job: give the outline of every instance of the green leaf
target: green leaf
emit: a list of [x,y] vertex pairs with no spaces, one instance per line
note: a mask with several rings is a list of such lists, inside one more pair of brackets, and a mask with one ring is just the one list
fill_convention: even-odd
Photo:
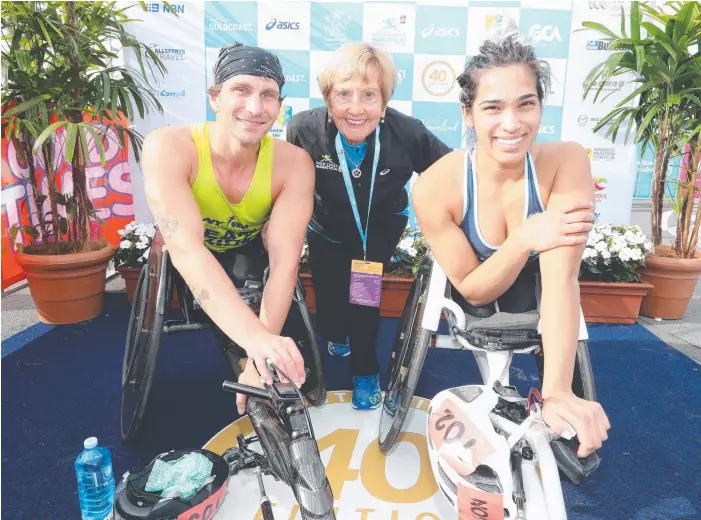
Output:
[[19,228],[17,224],[13,224],[10,228],[9,230],[10,242],[15,244],[17,236],[19,232]]
[[40,20],[39,18],[38,23],[49,45],[49,46],[53,47],[53,44],[44,24],[41,19]]
[[65,217],[61,216],[59,216],[59,229],[61,234],[66,234],[68,231],[68,221]]
[[111,98],[111,82],[109,74],[105,72],[102,72],[103,84],[104,91],[103,102],[105,107],[109,105]]
[[585,100],[588,94],[591,89],[596,77],[600,75],[603,68],[606,62],[601,63],[596,65],[590,72],[585,79],[583,87],[585,88],[583,98]]
[[78,134],[79,135],[82,148],[82,152],[86,165],[89,163],[90,157],[90,152],[84,128],[84,124],[76,125]]
[[117,89],[113,89],[111,95],[111,116],[114,120],[116,118],[118,114],[117,115],[118,94]]
[[30,110],[46,100],[48,97],[47,95],[43,95],[22,103],[4,113],[3,116],[7,117]]
[[639,75],[642,72],[645,61],[644,59],[645,55],[645,51],[643,46],[637,45],[635,46],[636,64],[636,71]]
[[41,147],[48,138],[59,128],[68,124],[68,121],[59,121],[46,128],[36,140],[34,144],[33,150],[33,154],[37,155]]
[[57,192],[56,192],[54,196],[55,199],[58,205],[66,206],[67,205],[67,201],[66,197],[63,193]]
[[674,43],[666,33],[660,29],[655,25],[649,22],[642,22],[640,25],[646,29],[648,33],[648,36],[652,36],[654,40],[665,48],[669,54],[675,61],[679,61],[678,58],[677,53],[674,48]]
[[91,135],[100,155],[100,161],[102,166],[104,167],[106,163],[106,159],[105,148],[101,138],[97,131],[89,124],[85,124],[86,129]]
[[663,106],[661,104],[657,104],[646,114],[639,127],[636,134],[636,139],[635,137],[636,142],[640,140],[645,131],[652,120],[660,110]]
[[617,39],[620,38],[607,27],[602,24],[596,22],[586,21],[581,24],[585,27],[597,31],[606,35],[613,39]]
[[71,164],[74,155],[76,146],[77,128],[77,124],[73,123],[69,123],[67,126],[66,137],[64,148],[64,157],[67,163]]
[[23,231],[30,235],[31,238],[35,239],[35,240],[39,238],[39,233],[37,229],[36,229],[32,226],[22,226]]
[[634,0],[631,4],[630,18],[631,32],[631,38],[636,42],[640,40],[640,15],[639,2]]

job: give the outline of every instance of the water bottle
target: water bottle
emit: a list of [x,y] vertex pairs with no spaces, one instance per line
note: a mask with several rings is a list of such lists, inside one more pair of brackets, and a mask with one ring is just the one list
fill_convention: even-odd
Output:
[[84,441],[84,449],[76,459],[75,466],[82,520],[111,520],[113,516],[113,504],[115,496],[115,486],[110,451],[103,447],[98,446],[97,437],[90,437]]

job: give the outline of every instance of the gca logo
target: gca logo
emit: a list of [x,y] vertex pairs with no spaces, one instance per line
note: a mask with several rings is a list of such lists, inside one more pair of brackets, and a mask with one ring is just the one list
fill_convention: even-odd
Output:
[[426,38],[430,36],[441,37],[460,37],[460,32],[459,28],[455,27],[437,27],[433,24],[431,24],[422,30],[421,35],[422,38]]
[[299,30],[300,26],[300,22],[281,21],[277,21],[277,18],[273,18],[266,24],[265,28],[268,32],[274,28],[282,30]]
[[557,27],[552,25],[539,25],[537,24],[532,26],[529,31],[529,37],[536,41],[542,41],[551,42],[555,40],[562,43],[562,39],[559,31]]

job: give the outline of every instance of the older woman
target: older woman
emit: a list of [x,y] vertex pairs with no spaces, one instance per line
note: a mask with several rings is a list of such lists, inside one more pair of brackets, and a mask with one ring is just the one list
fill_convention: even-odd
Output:
[[350,356],[353,379],[353,406],[357,409],[375,409],[381,404],[378,361],[375,350],[379,321],[379,307],[382,271],[389,261],[408,220],[408,194],[404,188],[414,172],[421,173],[451,150],[418,121],[387,106],[396,85],[396,68],[385,50],[364,43],[351,43],[336,51],[318,82],[327,106],[294,115],[287,128],[287,140],[306,150],[312,156],[316,169],[315,203],[308,234],[309,258],[316,297],[317,323],[332,355]]

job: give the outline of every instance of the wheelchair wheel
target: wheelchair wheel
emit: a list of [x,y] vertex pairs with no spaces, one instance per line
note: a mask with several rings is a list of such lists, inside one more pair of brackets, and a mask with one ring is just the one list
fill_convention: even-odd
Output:
[[311,314],[307,305],[303,288],[301,281],[298,279],[294,300],[297,306],[303,325],[305,338],[294,338],[302,353],[305,366],[308,370],[304,385],[302,387],[302,392],[313,406],[319,406],[325,403],[327,392],[324,375],[323,365],[323,361],[319,347]]
[[129,365],[134,347],[139,338],[137,337],[141,330],[140,325],[143,321],[146,306],[141,304],[141,299],[140,299],[142,288],[147,278],[148,266],[144,265],[140,271],[134,294],[134,298],[132,302],[128,324],[125,350],[123,358],[121,382],[122,386],[124,386],[127,376]]
[[[127,334],[127,341],[123,366],[122,398],[121,409],[121,436],[124,441],[130,441],[135,439],[140,429],[154,375],[163,327],[165,312],[158,312],[157,304],[160,286],[168,280],[160,280],[167,272],[161,267],[167,264],[165,255],[160,269],[153,271],[150,263],[146,264],[142,269],[132,308]],[[170,291],[165,290],[164,295]]]
[[405,420],[412,400],[430,342],[432,332],[421,327],[428,287],[428,272],[423,268],[413,283],[399,322],[389,366],[389,380],[380,418],[378,438],[381,450],[386,453],[393,446]]
[[[572,389],[575,395],[583,399],[591,401],[596,401],[596,393],[592,367],[589,352],[587,340],[579,340],[577,346],[572,386]],[[543,381],[544,367],[544,357],[542,347],[535,356],[538,370],[541,381]]]

